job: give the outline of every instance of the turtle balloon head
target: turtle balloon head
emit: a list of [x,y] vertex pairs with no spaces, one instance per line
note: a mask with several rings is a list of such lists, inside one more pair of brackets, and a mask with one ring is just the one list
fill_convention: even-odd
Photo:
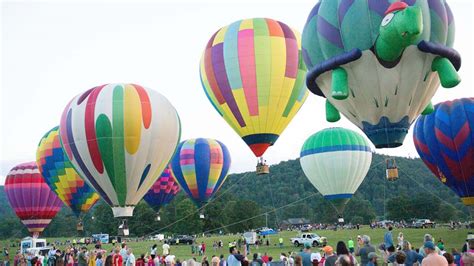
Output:
[[409,6],[403,2],[393,2],[386,11],[383,19],[380,25],[379,33],[379,37],[376,44],[376,49],[377,55],[386,61],[394,61],[401,55],[406,47],[415,43],[423,31],[423,21],[421,8],[414,6]]

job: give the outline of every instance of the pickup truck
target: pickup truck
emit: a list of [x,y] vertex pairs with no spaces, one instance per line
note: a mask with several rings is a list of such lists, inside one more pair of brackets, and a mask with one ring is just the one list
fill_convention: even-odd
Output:
[[294,246],[295,245],[297,247],[301,245],[303,245],[307,243],[311,244],[314,247],[319,246],[321,243],[321,237],[318,235],[314,233],[304,233],[299,236],[300,237],[291,238],[290,240]]
[[184,235],[179,235],[173,238],[169,239],[168,240],[167,242],[171,245],[186,244],[191,245],[195,240],[192,236]]
[[435,223],[431,221],[428,219],[418,219],[414,221],[412,225],[413,228],[435,228]]

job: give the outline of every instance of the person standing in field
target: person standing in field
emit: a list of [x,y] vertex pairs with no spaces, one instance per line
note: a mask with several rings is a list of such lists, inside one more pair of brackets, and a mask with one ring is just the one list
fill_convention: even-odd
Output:
[[384,249],[385,251],[389,249],[389,248],[394,246],[393,242],[393,238],[392,233],[393,228],[390,224],[388,227],[388,231],[384,233]]
[[112,266],[123,266],[123,259],[120,253],[120,249],[117,247],[115,250],[115,254],[113,255],[112,262]]
[[360,256],[361,260],[361,266],[365,266],[368,265],[369,261],[369,256],[368,258],[369,253],[373,253],[376,254],[375,251],[375,247],[370,244],[370,237],[366,235],[363,235],[356,245],[358,245],[357,249],[355,253],[356,256]]
[[165,256],[169,255],[170,249],[170,247],[168,243],[166,242],[162,245],[163,255]]
[[348,244],[347,247],[349,248],[349,252],[352,254],[353,254],[355,250],[354,247],[354,242],[352,238],[352,237],[348,240]]
[[132,248],[128,248],[127,251],[127,257],[125,266],[135,266],[136,262],[135,256],[134,255],[132,251]]

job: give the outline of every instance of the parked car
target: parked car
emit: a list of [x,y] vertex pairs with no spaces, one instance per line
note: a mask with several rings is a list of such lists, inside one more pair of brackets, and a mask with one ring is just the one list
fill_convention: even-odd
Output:
[[301,228],[301,232],[310,232],[312,230],[312,226],[308,224],[309,225],[303,225]]
[[304,244],[308,243],[315,247],[320,245],[322,241],[320,236],[314,233],[302,233],[299,237],[291,238],[290,240],[294,246],[295,245],[297,247]]
[[418,219],[414,221],[412,227],[415,228],[435,228],[435,224],[434,222],[429,220],[430,219]]
[[172,238],[167,241],[170,245],[187,244],[189,245],[193,243],[195,239],[194,238],[194,237],[186,235],[177,235],[177,236]]

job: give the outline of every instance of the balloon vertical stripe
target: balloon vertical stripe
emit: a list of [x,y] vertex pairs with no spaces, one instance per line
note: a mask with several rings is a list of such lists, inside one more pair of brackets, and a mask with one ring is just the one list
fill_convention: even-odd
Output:
[[137,152],[139,146],[140,140],[143,117],[141,111],[142,111],[140,98],[136,89],[132,86],[129,85],[125,87],[124,105],[124,121],[127,121],[124,125],[125,137],[125,146],[128,153],[133,154]]
[[145,129],[149,129],[152,119],[152,110],[149,97],[148,96],[144,88],[138,85],[134,84],[133,84],[139,96],[141,105],[141,110],[143,122],[143,125]]
[[103,86],[96,88],[88,93],[89,98],[88,98],[86,107],[85,112],[85,123],[86,127],[85,128],[88,148],[89,148],[90,155],[95,167],[99,173],[103,173],[103,165],[99,151],[95,129],[94,121],[95,119],[95,106],[97,98]]

